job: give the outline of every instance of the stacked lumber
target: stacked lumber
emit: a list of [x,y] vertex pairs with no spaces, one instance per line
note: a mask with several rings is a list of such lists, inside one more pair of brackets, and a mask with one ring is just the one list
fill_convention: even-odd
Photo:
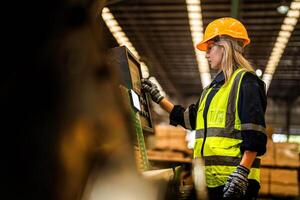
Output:
[[261,164],[264,166],[271,166],[290,167],[299,167],[299,152],[298,154],[299,144],[297,143],[273,143],[271,139],[268,139],[267,144],[267,152],[262,156],[261,160]]
[[168,125],[156,125],[154,131],[155,129],[155,136],[153,149],[149,149],[148,152],[148,158],[154,160],[154,159],[158,160],[160,159],[162,160],[190,162],[191,158],[192,150],[188,149],[186,139],[186,131],[184,128],[180,127],[176,127]]
[[261,185],[260,194],[263,195],[279,196],[282,197],[290,196],[294,197],[299,195],[298,175],[299,163],[299,154],[298,152],[299,144],[295,143],[274,143],[268,139],[267,152],[262,158],[261,179]]
[[297,143],[275,143],[275,166],[282,166],[295,167],[299,167],[299,152],[298,154],[299,144]]
[[298,173],[297,169],[278,169],[262,168],[261,171],[261,185],[260,194],[263,195],[267,195],[283,197],[288,197],[286,196],[294,197],[298,196],[299,192],[298,181]]
[[267,142],[267,147],[266,145],[267,150],[265,154],[262,156],[261,161],[261,165],[272,166],[276,165],[275,164],[274,148],[274,144],[272,140],[270,139],[268,139]]

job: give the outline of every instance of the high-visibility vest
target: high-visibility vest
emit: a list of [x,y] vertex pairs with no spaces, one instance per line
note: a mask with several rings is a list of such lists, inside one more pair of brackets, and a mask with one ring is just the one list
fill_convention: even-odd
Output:
[[[240,163],[242,155],[240,150],[240,146],[242,141],[241,130],[255,130],[265,132],[264,127],[256,124],[241,124],[238,112],[238,104],[241,81],[246,72],[245,70],[238,68],[227,83],[223,84],[212,99],[208,109],[207,116],[206,137],[203,150],[203,157],[201,155],[201,150],[204,138],[204,134],[205,128],[203,115],[206,99],[212,88],[204,89],[200,99],[196,123],[196,139],[194,149],[194,158],[199,157],[203,158],[205,165],[206,183],[208,187],[217,187],[225,184],[230,174],[235,170],[237,165]],[[260,182],[260,159],[258,156],[252,165],[248,178]]]

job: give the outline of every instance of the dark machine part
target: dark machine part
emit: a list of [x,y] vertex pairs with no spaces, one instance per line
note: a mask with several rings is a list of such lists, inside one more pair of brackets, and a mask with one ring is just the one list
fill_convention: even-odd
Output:
[[[104,43],[101,36],[101,11],[103,6],[102,1],[75,1],[47,0],[42,2],[24,2],[19,13],[15,5],[11,9],[18,17],[17,22],[21,19],[26,23],[13,23],[11,31],[17,33],[10,42],[10,49],[6,50],[13,53],[2,74],[1,87],[1,112],[5,119],[1,126],[3,135],[1,146],[3,150],[2,165],[6,169],[1,173],[6,175],[2,180],[6,188],[2,196],[6,196],[10,199],[24,199],[63,200],[88,199],[95,179],[107,183],[112,179],[114,184],[106,185],[112,193],[107,194],[105,199],[122,199],[115,198],[120,190],[128,192],[120,194],[131,199],[137,195],[143,199],[151,199],[151,191],[147,197],[148,186],[138,179],[137,172],[134,162],[133,141],[134,128],[131,124],[131,114],[125,108],[120,96],[118,73],[112,67],[107,64],[104,54]],[[100,187],[100,194],[106,194]],[[100,176],[93,177],[94,173]],[[117,187],[121,184],[122,188]]]
[[142,75],[139,61],[132,54],[124,45],[120,47],[112,48],[109,52],[110,63],[116,66],[120,71],[119,71],[124,81],[122,84],[129,90],[133,90],[137,94],[139,101],[140,106],[140,110],[137,110],[138,112],[142,127],[145,132],[153,132],[153,127],[150,109],[149,108],[149,103],[147,95],[141,91],[141,81]]
[[149,106],[149,102],[146,94],[142,92],[141,87],[141,81],[142,75],[139,61],[132,54],[125,46],[111,48],[108,53],[109,63],[114,66],[122,77],[123,82],[121,84],[120,88],[122,92],[124,100],[128,102],[128,107],[131,113],[132,122],[135,128],[135,152],[136,158],[137,168],[141,171],[149,170],[150,168],[146,149],[144,133],[153,133],[153,128]]
[[4,56],[1,83],[1,114],[5,118],[2,124],[2,165],[4,169],[1,175],[4,188],[3,198],[16,199],[70,200],[79,199],[91,199],[91,193],[100,199],[131,199],[158,200],[162,199],[155,188],[163,188],[158,185],[151,185],[140,179],[135,168],[133,148],[135,138],[132,134],[136,129],[131,123],[132,119],[131,113],[127,110],[120,96],[118,70],[107,64],[104,54],[105,45],[102,37],[101,11],[103,7],[103,1],[83,1],[47,0],[42,2],[24,1],[15,6],[15,1],[6,9],[12,11],[6,18],[16,17],[16,21],[11,22],[9,37],[5,41],[10,43],[4,51],[10,56]]

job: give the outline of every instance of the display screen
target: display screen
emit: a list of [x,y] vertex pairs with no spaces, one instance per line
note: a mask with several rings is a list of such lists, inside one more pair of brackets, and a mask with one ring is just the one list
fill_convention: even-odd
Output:
[[140,96],[141,94],[141,83],[140,79],[141,79],[138,67],[131,59],[128,59],[129,66],[132,83],[133,89],[136,93],[137,92]]
[[141,111],[141,107],[138,95],[131,89],[130,91],[132,102],[132,103],[134,107],[135,108],[139,111]]

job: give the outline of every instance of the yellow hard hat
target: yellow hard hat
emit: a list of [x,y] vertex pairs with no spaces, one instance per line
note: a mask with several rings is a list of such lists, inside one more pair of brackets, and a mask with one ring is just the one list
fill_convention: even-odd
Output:
[[243,24],[239,21],[233,18],[227,17],[223,18],[220,18],[215,20],[208,24],[208,25],[205,31],[203,40],[199,43],[198,43],[196,47],[200,50],[202,51],[206,51],[207,49],[207,42],[217,36],[226,35],[232,37],[232,38],[241,39],[243,40],[243,47],[244,47],[251,42],[248,36],[247,31]]

